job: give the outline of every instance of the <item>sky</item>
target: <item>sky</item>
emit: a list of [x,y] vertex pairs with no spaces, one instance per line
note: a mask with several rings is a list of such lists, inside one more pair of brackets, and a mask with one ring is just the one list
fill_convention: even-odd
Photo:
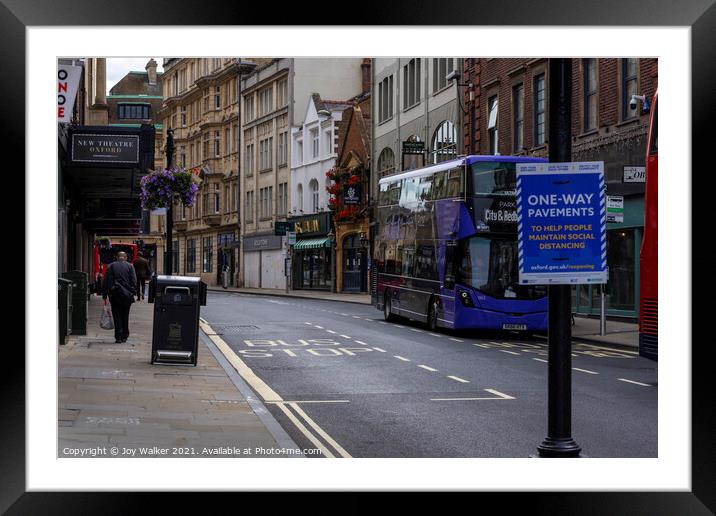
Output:
[[[130,71],[144,71],[147,63],[151,57],[140,57],[138,58],[107,58],[106,64],[107,74],[107,94],[109,94],[110,89]],[[163,58],[159,57],[153,57],[158,64],[157,71],[159,72],[163,71]]]

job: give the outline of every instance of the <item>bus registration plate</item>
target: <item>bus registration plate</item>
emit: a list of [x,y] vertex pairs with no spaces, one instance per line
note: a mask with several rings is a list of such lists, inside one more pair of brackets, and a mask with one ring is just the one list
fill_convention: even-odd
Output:
[[503,324],[502,327],[503,330],[527,330],[527,325],[525,324]]

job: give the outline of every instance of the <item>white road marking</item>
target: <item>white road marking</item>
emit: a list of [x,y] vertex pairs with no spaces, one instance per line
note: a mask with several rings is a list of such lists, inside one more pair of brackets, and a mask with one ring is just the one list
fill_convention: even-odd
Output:
[[547,363],[548,363],[548,361],[543,359],[537,358],[533,358],[533,360],[542,362]]
[[384,321],[377,321],[378,323],[383,324],[388,324]]
[[320,329],[324,329],[323,327],[318,325],[313,325],[317,328]]
[[431,401],[464,401],[487,400],[501,400],[499,399],[511,400],[516,399],[493,389],[483,389],[486,391],[498,397],[474,397],[452,398],[432,398]]
[[423,330],[418,329],[414,328],[410,328],[410,330],[416,332],[423,333]]
[[339,315],[345,316],[349,316],[349,314],[343,313],[342,313]]
[[455,376],[446,376],[449,378],[462,383],[471,383],[467,380],[465,380]]
[[521,354],[516,352],[505,350],[498,350],[504,353],[506,353],[515,355],[519,355]]
[[394,326],[398,328],[404,329],[405,327],[401,325],[395,324]]
[[489,392],[496,395],[497,396],[501,397],[503,399],[514,399],[516,398],[507,395],[496,390],[492,389],[485,389],[485,391]]
[[438,370],[428,366],[424,365],[418,365],[418,367],[419,367],[432,372],[437,372]]
[[401,356],[394,355],[394,357],[402,361],[408,362],[412,361],[408,359]]
[[365,343],[365,342],[357,340],[355,340],[356,343],[367,346],[368,344]]
[[337,334],[337,332],[330,330],[326,330],[327,332],[333,334]]
[[359,319],[362,317],[358,316],[354,316],[356,315],[352,316],[354,318]]
[[463,340],[455,338],[450,338],[448,339],[456,342],[462,342],[460,343],[464,342]]
[[345,335],[339,335],[342,337],[346,339],[353,339],[349,336]]
[[377,351],[385,353],[386,351],[380,348],[375,347],[371,348]]
[[474,346],[478,346],[489,350],[490,346],[486,344],[474,343],[473,344]]
[[594,372],[589,370],[577,368],[572,368],[573,370],[582,372],[590,374],[599,374],[598,372]]
[[589,347],[594,349],[598,349],[612,351],[619,353],[626,353],[636,355],[638,356],[638,351],[633,351],[616,349],[607,347],[588,344],[582,343],[578,345]]
[[618,378],[618,380],[634,384],[647,387],[652,386],[652,385],[639,382],[626,379],[622,378]]
[[440,337],[439,338],[443,336],[438,334],[433,333],[429,333],[429,335],[436,337]]
[[350,400],[292,400],[294,401],[271,402],[266,402],[269,404],[283,404],[308,403],[314,404],[319,403],[350,403]]
[[309,322],[305,322],[306,325],[313,325],[313,324]]

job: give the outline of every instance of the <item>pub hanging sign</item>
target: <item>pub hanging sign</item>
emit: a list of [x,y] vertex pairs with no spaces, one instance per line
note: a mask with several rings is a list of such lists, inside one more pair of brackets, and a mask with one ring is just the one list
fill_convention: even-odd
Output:
[[102,163],[139,163],[139,135],[124,135],[84,134],[76,133],[72,135],[71,160],[75,162]]

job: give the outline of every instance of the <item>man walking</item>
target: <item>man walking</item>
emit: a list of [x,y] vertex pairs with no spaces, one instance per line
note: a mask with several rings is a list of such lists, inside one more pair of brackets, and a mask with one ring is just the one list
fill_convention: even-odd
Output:
[[146,281],[151,278],[152,272],[149,262],[143,256],[143,252],[138,252],[137,257],[133,265],[138,283],[139,286],[137,294],[137,300],[144,299]]
[[109,298],[115,325],[115,340],[117,343],[126,342],[129,335],[129,312],[137,291],[137,278],[133,266],[127,262],[127,254],[124,252],[118,252],[116,261],[111,263],[107,268],[105,280],[103,283],[103,300]]

